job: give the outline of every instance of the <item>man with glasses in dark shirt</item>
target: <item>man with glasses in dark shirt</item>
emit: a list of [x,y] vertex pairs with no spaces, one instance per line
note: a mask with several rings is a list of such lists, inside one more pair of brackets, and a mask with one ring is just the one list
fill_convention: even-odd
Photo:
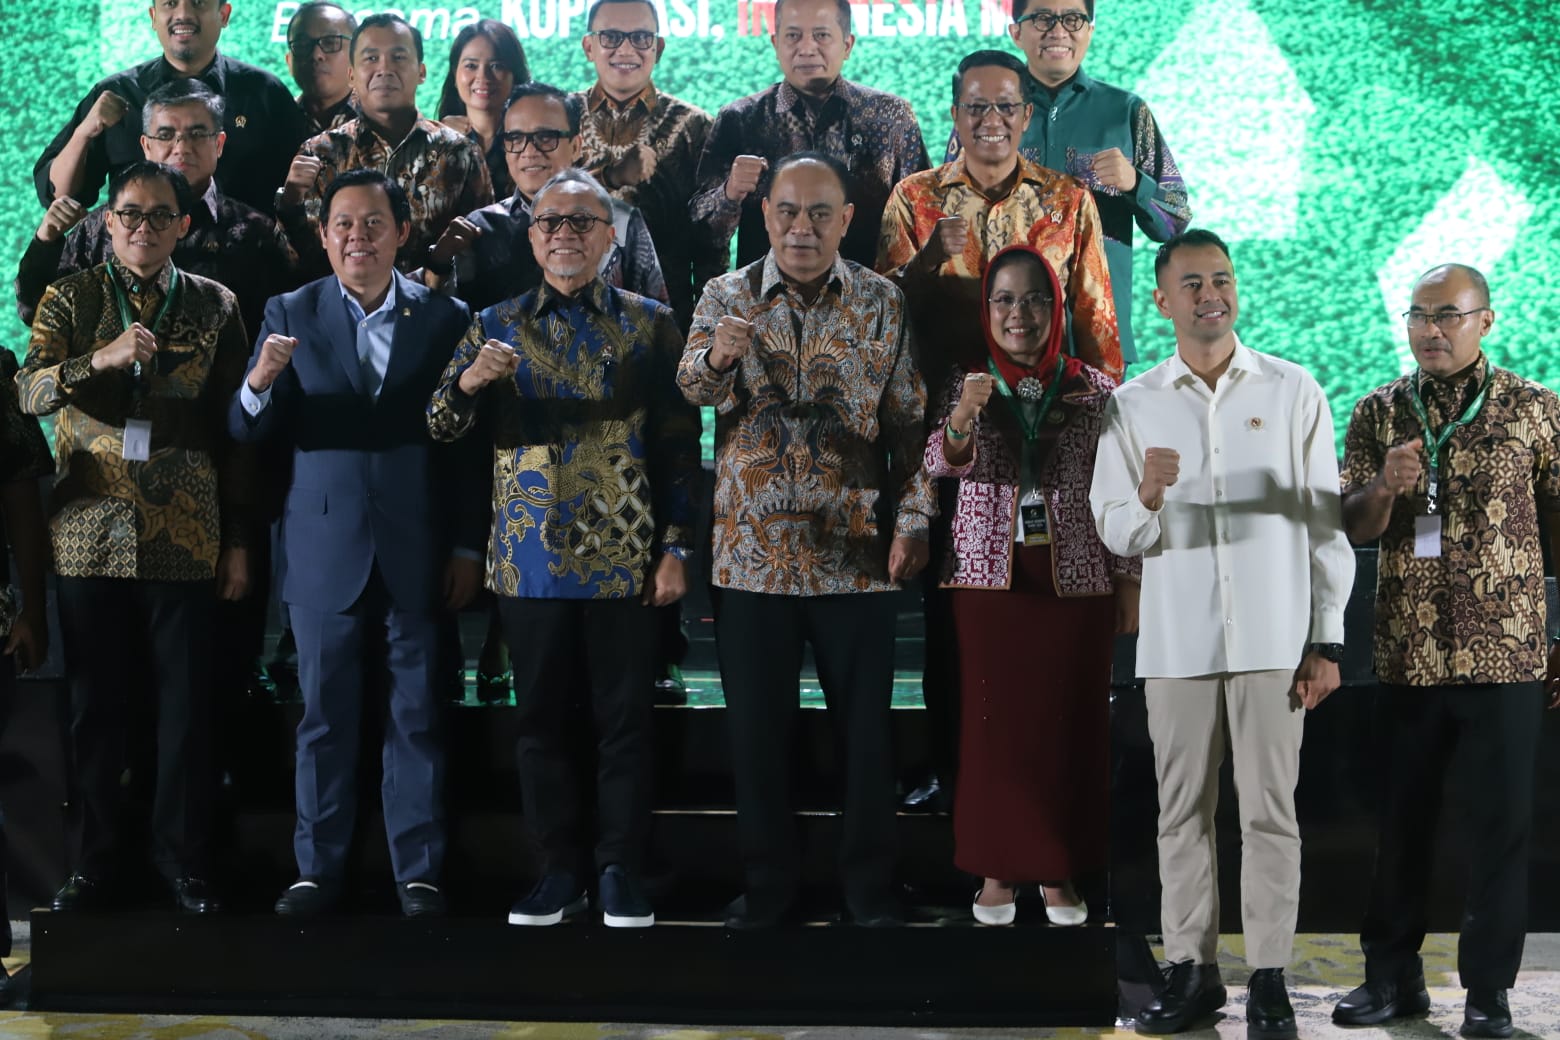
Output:
[[231,15],[231,5],[214,0],[154,0],[149,13],[163,51],[163,56],[111,75],[98,83],[78,105],[66,126],[54,137],[34,166],[34,182],[40,202],[47,207],[57,196],[70,195],[86,206],[95,202],[104,180],[143,158],[139,140],[142,107],[151,91],[172,80],[194,77],[226,100],[225,125],[227,140],[218,172],[228,194],[268,214],[272,210],[274,189],[284,180],[290,158],[307,135],[306,119],[280,80],[270,73],[217,53],[217,42]]
[[287,27],[287,67],[300,92],[296,100],[308,120],[308,131],[312,135],[334,128],[360,115],[353,89],[349,44],[358,24],[353,15],[331,0],[309,0],[295,12]]

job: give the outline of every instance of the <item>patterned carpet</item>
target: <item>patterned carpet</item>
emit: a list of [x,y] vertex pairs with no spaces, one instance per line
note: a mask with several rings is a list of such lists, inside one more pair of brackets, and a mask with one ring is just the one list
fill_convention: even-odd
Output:
[[[699,1028],[662,1025],[581,1024],[267,1018],[160,1015],[66,1015],[0,1011],[0,1038],[54,1038],[74,1040],[342,1040],[353,1037],[380,1040],[697,1040],[1068,1040],[1072,1038],[1133,1036],[1131,1030],[1107,1029],[952,1030],[836,1028]],[[1301,1039],[1306,1040],[1408,1038],[1423,1040],[1456,1037],[1461,1020],[1463,995],[1455,974],[1455,937],[1440,935],[1429,938],[1425,951],[1426,974],[1434,1005],[1429,1018],[1400,1022],[1389,1027],[1342,1030],[1330,1024],[1332,1003],[1361,980],[1362,966],[1355,936],[1302,935],[1289,973]],[[1560,935],[1530,935],[1523,970],[1511,999],[1518,1040],[1560,1040]],[[1225,937],[1220,957],[1232,1000],[1216,1026],[1185,1034],[1190,1040],[1243,1040],[1246,971],[1240,936]],[[5,963],[13,971],[26,962],[27,948],[19,943],[16,956]]]

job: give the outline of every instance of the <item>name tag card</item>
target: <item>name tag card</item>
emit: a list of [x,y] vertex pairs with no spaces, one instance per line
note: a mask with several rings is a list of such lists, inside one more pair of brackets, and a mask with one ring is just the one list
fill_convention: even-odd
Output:
[[1439,558],[1441,554],[1442,528],[1442,519],[1440,515],[1417,515],[1415,519],[1414,555],[1418,558]]
[[126,421],[123,440],[123,459],[144,462],[149,460],[151,433],[151,422],[144,420],[131,419]]

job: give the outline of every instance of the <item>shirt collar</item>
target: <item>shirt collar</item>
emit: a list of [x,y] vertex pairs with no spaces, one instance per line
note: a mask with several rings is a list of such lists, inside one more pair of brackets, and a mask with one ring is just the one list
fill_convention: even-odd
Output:
[[170,260],[165,262],[162,268],[155,277],[148,281],[142,279],[131,271],[116,257],[110,257],[108,264],[112,276],[131,296],[139,296],[152,289],[164,295],[169,291],[174,264]]
[[193,77],[189,77],[175,69],[168,63],[165,56],[161,56],[153,62],[147,82],[148,87],[152,88],[174,80],[191,78],[199,80],[211,87],[220,95],[225,95],[227,91],[226,81],[227,63],[225,57],[218,52],[210,63]]
[[438,124],[434,124],[419,114],[404,139],[398,142],[391,142],[381,134],[370,120],[360,112],[352,122],[343,126],[352,126],[352,137],[359,147],[366,149],[376,140],[383,142],[392,151],[409,141],[420,132],[426,137],[438,129]]
[[[782,80],[778,86],[776,105],[779,112],[788,112],[799,108],[805,109],[807,104],[802,94],[790,85],[788,81]],[[854,94],[854,87],[841,75],[836,79],[832,92],[822,103],[822,107],[828,107],[837,103],[849,107]]]
[[[760,291],[761,298],[768,299],[785,287],[785,279],[779,268],[772,249],[765,255]],[[825,282],[825,287],[836,286],[841,296],[849,296],[852,286],[852,280],[849,268],[845,260],[837,253]]]
[[208,187],[196,205],[204,204],[206,210],[210,213],[213,223],[219,222],[220,197],[215,176],[208,183]]
[[1481,350],[1471,370],[1470,376],[1451,384],[1435,378],[1421,369],[1417,369],[1410,377],[1414,386],[1423,397],[1429,398],[1433,397],[1443,404],[1448,402],[1448,396],[1454,401],[1459,398],[1466,400],[1471,397],[1471,392],[1465,394],[1465,388],[1483,386],[1489,375],[1489,365],[1487,356]]
[[[967,185],[973,190],[979,191],[967,173],[965,156],[961,148],[960,154],[952,161],[944,164],[937,170],[938,187],[945,188],[961,182]],[[1018,180],[1048,186],[1061,176],[1019,154],[1018,159]]]
[[586,92],[586,104],[589,111],[598,111],[604,108],[611,112],[618,113],[638,108],[647,113],[652,112],[658,99],[658,93],[652,81],[639,94],[625,102],[620,102],[612,98],[601,86],[599,81]]
[[532,317],[539,317],[547,310],[559,308],[568,303],[578,303],[600,314],[605,314],[607,309],[607,286],[599,275],[579,292],[571,296],[560,292],[544,279],[537,289],[531,309]]
[[[1096,83],[1080,66],[1074,76],[1055,90],[1055,95],[1058,99],[1065,94],[1071,93],[1082,94],[1087,93],[1093,89]],[[1025,76],[1027,91],[1031,98],[1037,98],[1044,102],[1049,101],[1053,94],[1052,89],[1043,84],[1026,69]]]
[[399,285],[394,273],[392,273],[390,288],[381,304],[372,313],[365,313],[361,305],[351,293],[338,280],[338,288],[349,312],[357,320],[379,319],[384,320],[393,315],[393,311],[398,304]]
[[[1256,374],[1261,373],[1261,368],[1253,352],[1243,344],[1236,334],[1234,348],[1227,372],[1240,371]],[[1166,363],[1168,381],[1173,385],[1177,385],[1186,380],[1201,380],[1185,362],[1177,350]]]

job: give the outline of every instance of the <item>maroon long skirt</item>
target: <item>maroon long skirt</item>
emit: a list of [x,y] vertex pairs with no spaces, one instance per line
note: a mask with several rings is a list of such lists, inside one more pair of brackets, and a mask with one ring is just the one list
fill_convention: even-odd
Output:
[[1010,882],[1057,881],[1106,865],[1108,839],[1109,687],[1114,624],[1113,596],[1059,598],[1053,582],[1049,546],[1015,549],[1013,586],[1007,590],[950,590],[961,674],[961,734],[954,817],[956,866],[972,874]]

